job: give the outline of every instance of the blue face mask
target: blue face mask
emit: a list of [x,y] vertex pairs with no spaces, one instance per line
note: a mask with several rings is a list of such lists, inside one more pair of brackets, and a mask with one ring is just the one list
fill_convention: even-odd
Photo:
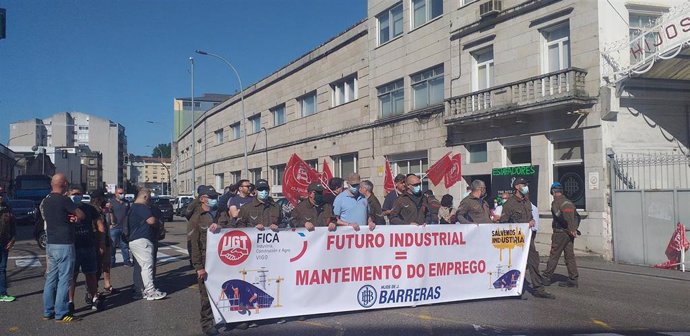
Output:
[[528,186],[523,186],[520,191],[521,191],[522,194],[525,195],[529,193],[529,190]]
[[419,195],[421,193],[422,189],[421,185],[417,185],[419,186],[412,186],[411,191],[412,189],[412,191],[415,195]]
[[355,195],[359,194],[359,188],[358,186],[356,187],[350,187],[349,189],[352,194]]
[[70,195],[70,199],[74,202],[72,203],[79,204],[82,200],[82,196],[80,195],[72,195],[71,197]]
[[212,209],[213,209],[217,208],[218,204],[218,200],[216,199],[209,199],[207,205]]
[[259,200],[263,200],[262,201],[267,199],[269,195],[269,191],[267,190],[261,190],[257,191],[257,196]]

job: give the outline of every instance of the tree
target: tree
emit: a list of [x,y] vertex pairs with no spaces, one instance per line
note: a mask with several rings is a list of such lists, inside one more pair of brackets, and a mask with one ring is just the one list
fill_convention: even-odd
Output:
[[171,146],[168,142],[168,144],[159,144],[153,149],[151,157],[157,157],[170,158],[171,156]]

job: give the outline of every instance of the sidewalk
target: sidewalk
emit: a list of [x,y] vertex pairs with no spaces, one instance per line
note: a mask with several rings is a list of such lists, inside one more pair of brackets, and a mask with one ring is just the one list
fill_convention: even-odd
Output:
[[[690,281],[690,270],[686,265],[686,272],[682,272],[677,270],[670,270],[655,268],[650,266],[621,264],[605,260],[598,255],[584,251],[579,250],[575,250],[578,268],[587,269],[591,269],[605,271],[654,277],[685,281]],[[539,253],[542,264],[541,268],[545,267],[546,262],[548,261],[550,245],[541,243],[536,243],[535,245]],[[559,260],[559,265],[565,267],[563,255]]]

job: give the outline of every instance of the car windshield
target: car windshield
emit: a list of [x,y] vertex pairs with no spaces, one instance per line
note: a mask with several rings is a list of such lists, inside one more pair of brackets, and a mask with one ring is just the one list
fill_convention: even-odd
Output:
[[16,208],[30,208],[34,206],[34,205],[33,201],[27,200],[10,200],[8,201],[11,207]]
[[152,198],[151,200],[153,204],[160,205],[169,205],[171,204],[169,199],[159,198]]

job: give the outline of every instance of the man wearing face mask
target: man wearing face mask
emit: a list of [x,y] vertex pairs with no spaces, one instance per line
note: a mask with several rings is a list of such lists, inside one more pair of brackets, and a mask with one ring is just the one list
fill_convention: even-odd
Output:
[[429,206],[427,200],[423,195],[420,178],[413,174],[411,174],[406,177],[407,192],[401,195],[395,201],[390,214],[390,223],[394,225],[409,224],[417,225],[424,224],[429,210]]
[[274,201],[270,196],[270,188],[268,182],[264,179],[259,179],[256,183],[256,195],[252,201],[242,206],[240,209],[237,220],[233,226],[236,227],[254,227],[260,230],[264,230],[267,226],[276,233],[279,229],[279,225],[282,221],[282,215],[281,206]]
[[404,174],[399,174],[395,176],[394,181],[395,189],[387,194],[384,199],[384,202],[382,206],[383,214],[389,216],[394,203],[397,198],[401,195],[406,192],[407,187],[406,186],[406,178]]
[[112,246],[110,255],[111,267],[115,267],[116,255],[116,249],[119,247],[125,265],[131,267],[130,255],[127,243],[123,238],[123,228],[126,223],[127,215],[130,205],[129,201],[124,198],[124,189],[118,187],[113,198],[109,202],[111,211],[107,214],[109,218],[110,226],[110,238],[112,242]]
[[347,180],[349,187],[338,195],[335,199],[333,209],[339,226],[351,226],[355,231],[359,231],[360,226],[368,225],[370,230],[374,230],[375,224],[370,217],[367,200],[359,191],[361,179],[358,173],[351,173]]
[[[532,212],[532,205],[527,197],[529,189],[527,180],[521,177],[517,177],[513,182],[513,196],[507,200],[503,207],[503,211],[500,220],[501,223],[529,223],[529,227],[533,228],[535,224]],[[532,237],[530,241],[530,246],[527,263],[527,270],[530,275],[530,280],[533,290],[532,294],[536,297],[553,299],[556,297],[544,289],[542,276],[539,272],[539,255],[535,246],[536,231],[531,231]]]
[[199,186],[199,193],[200,209],[190,218],[190,224],[191,230],[188,235],[191,241],[191,259],[193,267],[196,270],[201,303],[200,317],[201,327],[205,335],[218,335],[219,331],[215,327],[215,323],[207,291],[205,285],[207,274],[205,270],[205,265],[207,233],[218,233],[222,226],[217,223],[218,213],[218,199],[220,195],[212,186]]
[[456,213],[458,221],[462,224],[483,224],[492,223],[490,207],[485,200],[486,192],[486,184],[481,180],[474,180],[471,184],[472,190],[470,194],[462,200]]
[[335,231],[336,227],[335,217],[333,214],[332,205],[325,203],[324,196],[324,189],[320,182],[313,182],[308,187],[309,194],[307,199],[299,203],[292,212],[292,221],[291,225],[294,227],[304,227],[309,231],[313,231],[315,227],[328,227],[329,231]]
[[46,256],[48,266],[43,294],[44,309],[43,314],[44,319],[54,319],[59,322],[69,323],[75,320],[69,310],[68,303],[68,295],[70,283],[73,275],[75,263],[75,223],[87,217],[70,198],[65,195],[68,185],[64,174],[58,173],[51,178],[51,192],[41,203],[40,208],[45,222],[47,238]]

